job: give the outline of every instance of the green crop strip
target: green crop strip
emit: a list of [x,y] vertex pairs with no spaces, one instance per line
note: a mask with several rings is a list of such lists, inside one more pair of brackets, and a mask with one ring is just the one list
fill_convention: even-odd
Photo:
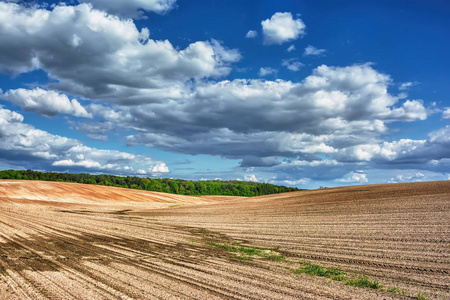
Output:
[[380,289],[382,286],[376,281],[371,281],[367,276],[363,276],[356,279],[347,279],[345,282],[346,285],[349,285],[359,287],[365,287],[375,289]]
[[320,276],[329,278],[336,281],[344,281],[346,285],[349,285],[359,287],[365,287],[375,289],[381,289],[382,287],[380,283],[376,281],[372,281],[366,276],[362,276],[355,278],[348,278],[347,273],[343,271],[338,268],[328,268],[309,262],[301,260],[299,263],[303,265],[302,267],[293,270],[294,273],[299,274],[303,273],[312,276]]
[[322,266],[314,264],[309,263],[311,262],[300,261],[300,263],[304,264],[304,266],[293,270],[294,273],[299,274],[303,273],[312,276],[320,276],[330,278],[337,281],[341,281],[345,279],[344,275],[346,274],[346,273],[338,268],[326,268]]
[[254,248],[245,247],[238,245],[221,244],[212,242],[208,243],[208,244],[222,249],[228,252],[238,253],[243,255],[238,257],[239,259],[248,260],[253,260],[253,256],[257,255],[257,256],[271,260],[276,261],[281,261],[286,260],[285,256],[273,251],[266,249],[267,250]]

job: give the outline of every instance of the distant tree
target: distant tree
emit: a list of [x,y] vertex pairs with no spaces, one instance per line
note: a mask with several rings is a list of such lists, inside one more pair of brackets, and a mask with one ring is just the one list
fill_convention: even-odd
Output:
[[0,179],[42,180],[64,182],[72,182],[120,187],[170,193],[192,195],[229,195],[249,197],[274,193],[280,193],[299,190],[296,188],[281,186],[276,186],[271,184],[252,182],[215,180],[209,181],[191,181],[179,179],[156,179],[136,177],[129,176],[125,177],[109,175],[108,174],[94,175],[83,173],[73,174],[69,173],[41,172],[29,170],[4,170],[0,172]]

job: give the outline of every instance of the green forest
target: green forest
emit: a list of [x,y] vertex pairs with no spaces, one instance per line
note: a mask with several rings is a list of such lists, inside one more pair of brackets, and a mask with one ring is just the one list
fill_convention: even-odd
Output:
[[274,185],[266,183],[249,182],[232,180],[232,181],[211,180],[207,181],[193,181],[178,179],[165,179],[146,178],[130,176],[125,177],[103,174],[99,175],[95,175],[84,173],[67,173],[43,172],[28,170],[4,170],[0,172],[0,179],[35,180],[50,181],[69,182],[119,187],[169,193],[187,195],[218,195],[241,196],[247,197],[297,191],[300,190],[296,188]]

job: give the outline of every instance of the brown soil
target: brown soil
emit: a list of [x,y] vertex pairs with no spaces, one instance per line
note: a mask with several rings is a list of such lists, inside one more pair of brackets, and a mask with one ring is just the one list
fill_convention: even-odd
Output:
[[[224,197],[193,197],[98,186],[50,182],[0,180],[0,299],[224,299],[411,299],[419,293],[429,295],[431,299],[450,299],[450,181],[333,188],[248,198]],[[301,267],[300,259],[328,267],[339,267],[350,276],[365,275],[383,285],[383,289],[357,288],[328,278],[292,273],[293,269]],[[278,255],[285,255],[287,259],[276,261],[256,255],[250,260],[210,244],[239,244],[246,247],[269,250]],[[395,293],[386,291],[393,287],[405,292]]]

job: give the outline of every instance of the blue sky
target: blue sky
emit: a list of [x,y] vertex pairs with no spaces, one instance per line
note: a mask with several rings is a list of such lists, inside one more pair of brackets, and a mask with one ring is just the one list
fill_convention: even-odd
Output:
[[240,179],[309,188],[332,186],[450,179],[450,102],[449,98],[450,6],[447,1],[275,1],[78,0],[66,2],[16,1],[0,1],[0,152],[0,169],[32,169],[46,171],[99,173],[192,179]]

